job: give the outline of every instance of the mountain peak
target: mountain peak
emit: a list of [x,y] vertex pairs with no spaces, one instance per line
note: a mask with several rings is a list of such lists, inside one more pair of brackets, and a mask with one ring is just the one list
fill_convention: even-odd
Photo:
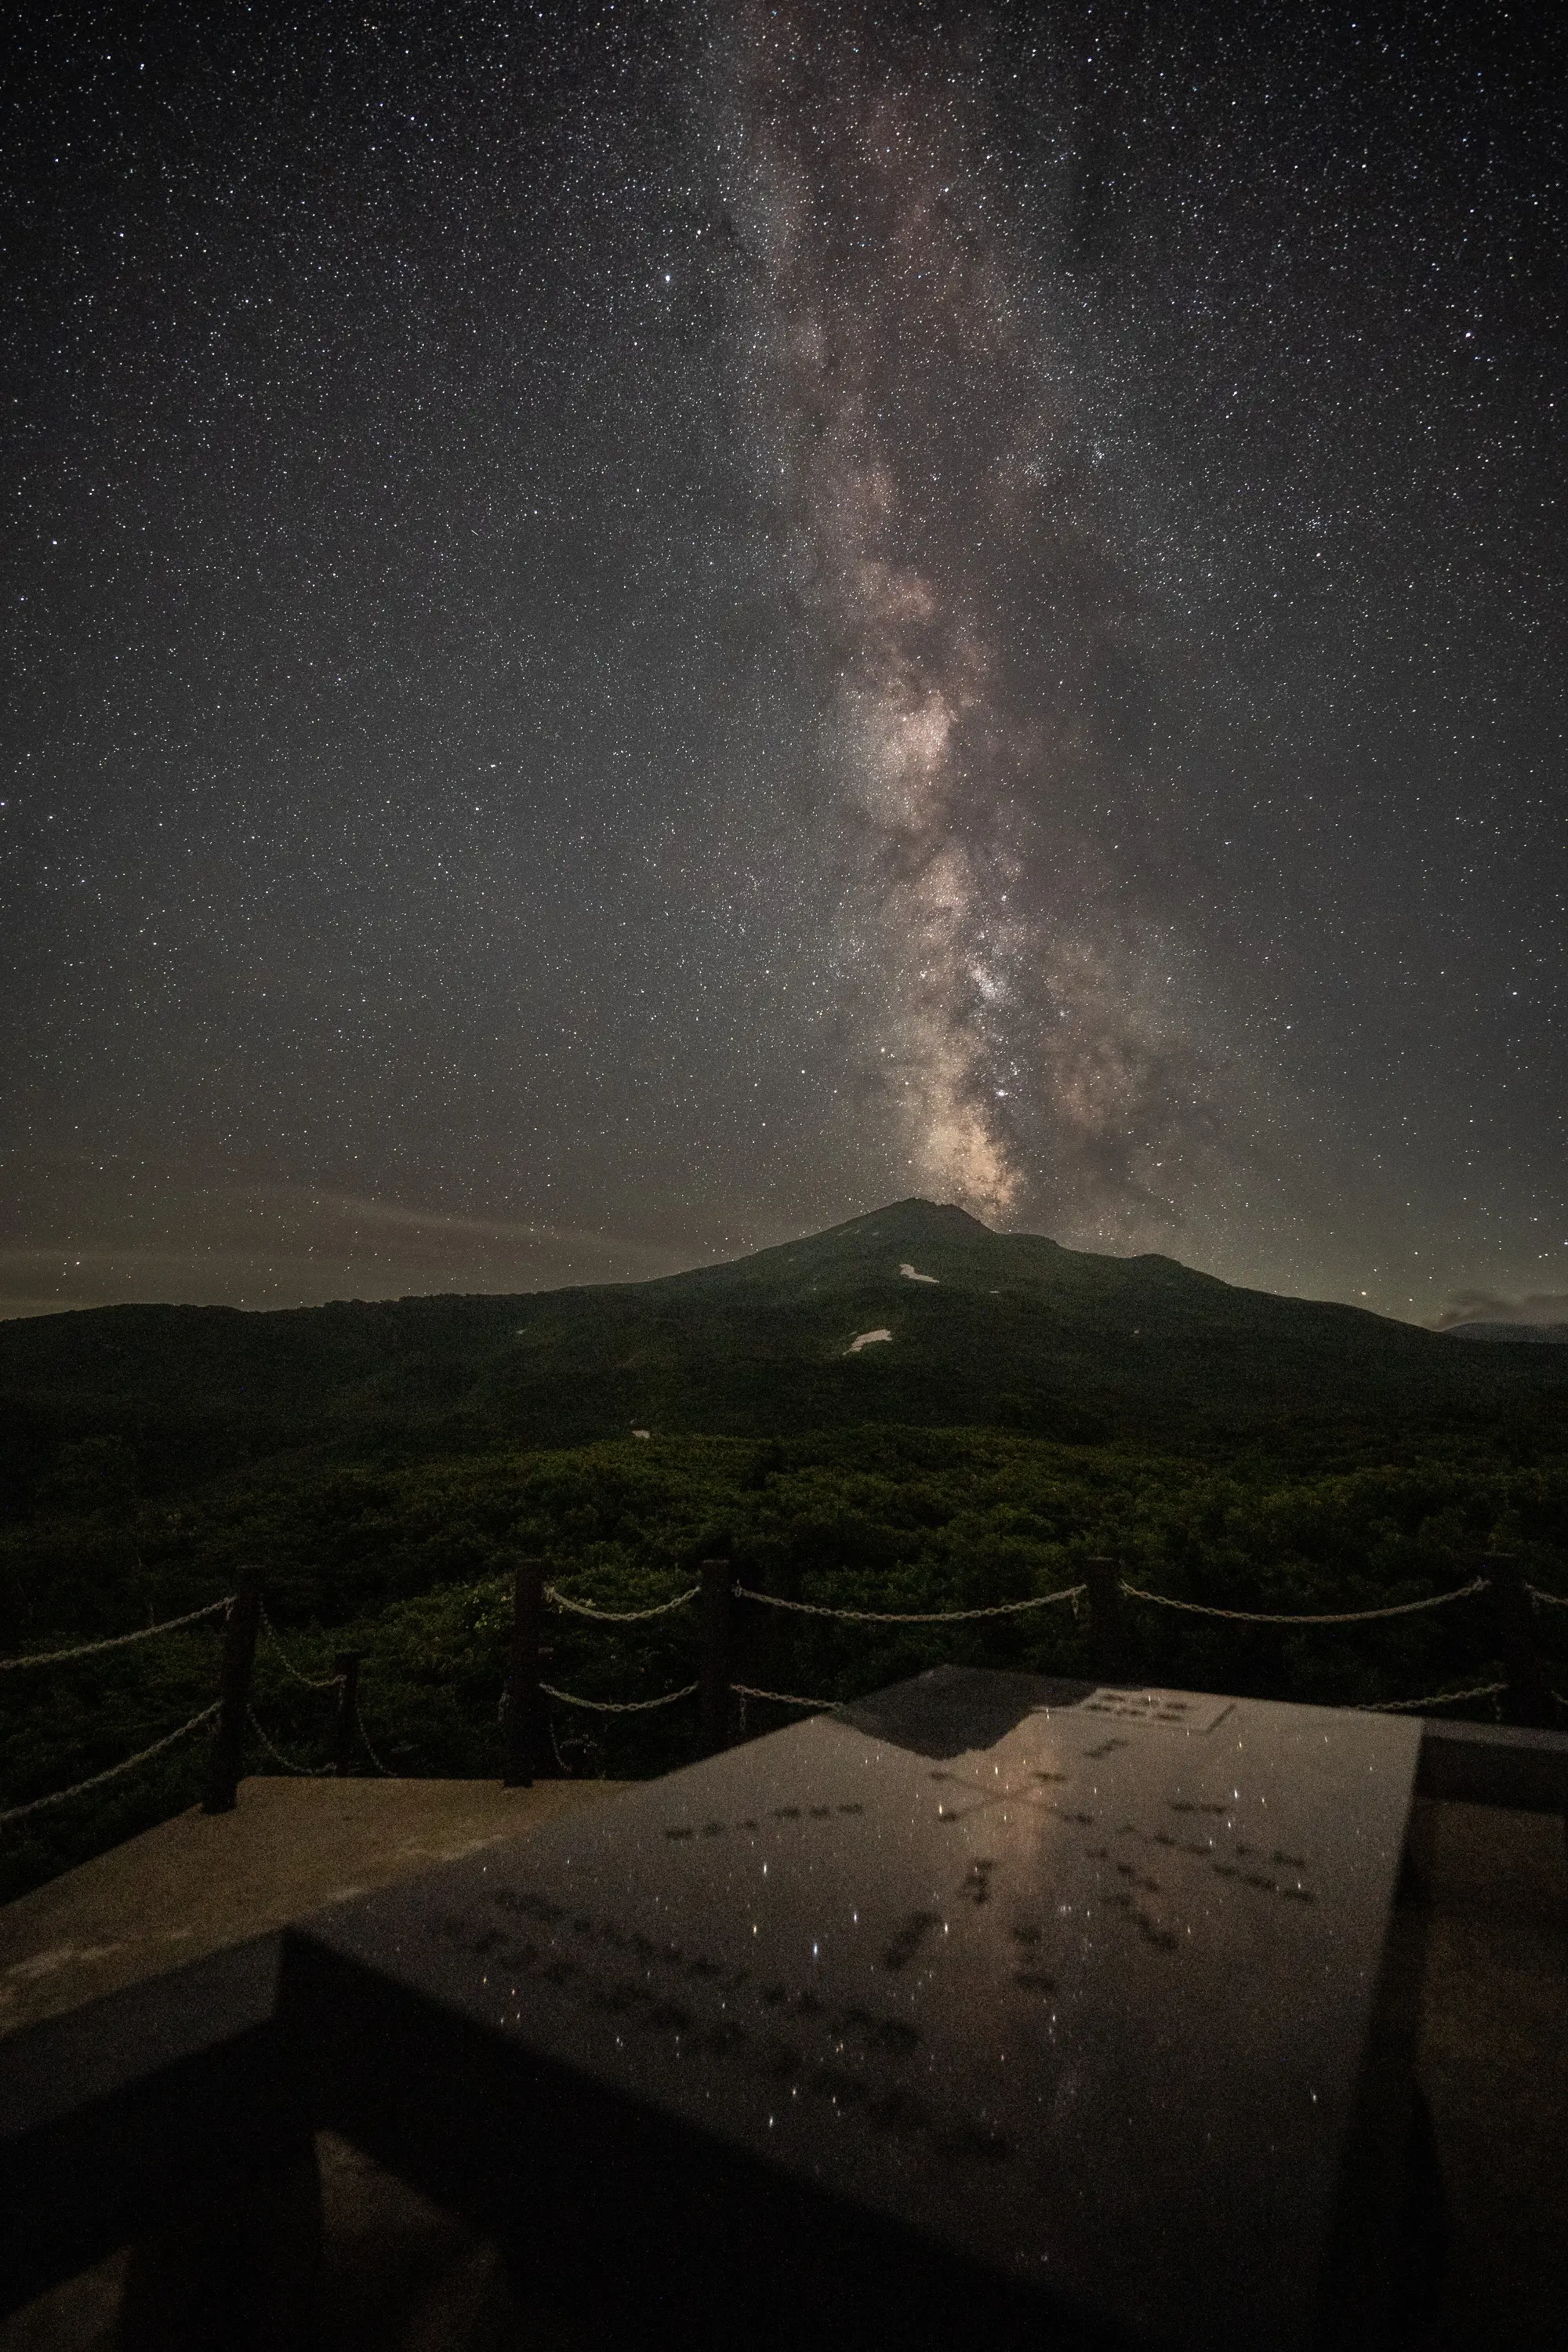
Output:
[[919,1196],[910,1196],[847,1222],[839,1231],[847,1234],[863,1234],[868,1238],[902,1237],[915,1232],[937,1235],[994,1238],[992,1229],[954,1203],[938,1203]]

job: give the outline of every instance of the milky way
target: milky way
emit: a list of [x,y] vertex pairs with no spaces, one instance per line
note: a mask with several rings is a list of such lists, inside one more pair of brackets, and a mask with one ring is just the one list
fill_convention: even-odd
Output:
[[[919,40],[890,44],[873,17],[755,10],[742,25],[733,144],[736,202],[761,266],[751,392],[778,484],[787,574],[810,623],[826,687],[826,753],[842,785],[849,882],[844,911],[879,1115],[895,1122],[914,1188],[995,1217],[1035,1215],[1074,1238],[1121,1246],[1170,1234],[1183,1221],[1173,1199],[1204,1117],[1179,999],[1129,942],[1130,924],[1071,814],[1107,759],[1088,681],[1101,646],[1123,637],[1127,593],[1084,478],[1087,451],[1061,345],[1068,328],[1065,290],[1012,250],[998,217],[1005,193],[983,166],[982,68]],[[1163,937],[1147,944],[1168,965],[1173,948]]]
[[8,236],[0,822],[0,1312],[151,1295],[247,1303],[630,1277],[737,1254],[920,1192],[1083,1248],[1165,1251],[1226,1277],[1426,1318],[1568,1312],[1568,878],[1562,288],[1561,11],[1058,0],[1058,5],[458,5],[200,13],[156,0],[134,16],[33,12],[16,57],[0,176]]

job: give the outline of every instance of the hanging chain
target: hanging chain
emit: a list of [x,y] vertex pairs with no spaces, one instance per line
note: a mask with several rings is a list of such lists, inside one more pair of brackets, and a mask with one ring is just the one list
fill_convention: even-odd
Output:
[[816,1710],[826,1710],[835,1706],[837,1702],[777,1692],[733,1683],[730,1687],[742,1697],[762,1699]]
[[356,1690],[354,1700],[354,1714],[356,1727],[366,1752],[375,1771],[384,1778],[399,1777],[392,1772],[382,1762],[371,1742],[361,1716]]
[[1453,1691],[1432,1695],[1421,1698],[1369,1704],[1355,1709],[1363,1712],[1402,1712],[1417,1711],[1426,1707],[1497,1696],[1508,1689],[1507,1683],[1496,1682],[1461,1691]]
[[696,1693],[700,1685],[695,1682],[680,1689],[649,1700],[623,1703],[597,1701],[564,1692],[544,1683],[539,1684],[539,1688],[556,1700],[580,1708],[605,1714],[625,1714],[652,1710],[674,1704]]
[[1489,1580],[1479,1577],[1467,1585],[1446,1593],[1412,1601],[1363,1611],[1305,1614],[1247,1612],[1198,1604],[1146,1591],[1123,1580],[1119,1584],[1122,1594],[1151,1604],[1230,1622],[1266,1624],[1331,1625],[1368,1622],[1415,1613],[1472,1596],[1486,1589]]
[[883,1624],[957,1622],[1004,1617],[1079,1598],[1088,1588],[1083,1583],[1038,1597],[985,1607],[923,1612],[883,1612],[837,1608],[772,1595],[739,1586],[734,1587],[737,1596],[769,1607],[832,1619]]
[[68,1788],[0,1813],[0,1827],[72,1799],[135,1769],[202,1726],[218,1713],[222,1701],[216,1702],[166,1736],[142,1751]]
[[231,1608],[235,1596],[229,1595],[175,1619],[108,1639],[66,1650],[0,1659],[0,1671],[56,1664],[110,1651],[172,1632]]
[[342,1677],[336,1675],[319,1679],[309,1677],[293,1664],[268,1614],[264,1604],[258,1604],[260,1623],[266,1639],[289,1677],[302,1687],[317,1691],[335,1688]]
[[557,1606],[582,1616],[607,1622],[626,1623],[644,1622],[669,1613],[686,1605],[701,1591],[700,1585],[693,1586],[672,1600],[643,1610],[622,1612],[605,1610],[565,1594],[553,1585],[543,1586],[544,1595]]
[[247,1702],[247,1712],[251,1727],[267,1753],[289,1773],[300,1777],[324,1777],[334,1769],[331,1763],[318,1767],[304,1766],[286,1757],[274,1744],[257,1717],[253,1707]]

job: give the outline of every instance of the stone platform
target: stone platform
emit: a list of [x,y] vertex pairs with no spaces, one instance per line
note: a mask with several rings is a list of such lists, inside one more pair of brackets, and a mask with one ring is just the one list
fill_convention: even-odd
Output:
[[618,1783],[553,1781],[509,1790],[491,1780],[257,1777],[242,1781],[235,1811],[209,1817],[194,1808],[0,1908],[0,2033],[16,2030],[285,1925],[335,1901],[393,1885],[615,1794]]

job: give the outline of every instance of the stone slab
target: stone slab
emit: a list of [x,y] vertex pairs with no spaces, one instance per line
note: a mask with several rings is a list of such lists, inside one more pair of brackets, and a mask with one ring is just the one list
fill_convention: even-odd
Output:
[[[884,2251],[894,2241],[1005,2290],[1016,2309],[1077,2321],[1094,2341],[1303,2346],[1321,2331],[1349,2200],[1361,2206],[1409,2081],[1398,2060],[1369,2074],[1419,1747],[1419,1726],[1362,1714],[1174,1693],[1142,1696],[943,1668],[872,1701],[755,1742],[395,1891],[342,1906],[286,1938],[285,1984],[324,2037],[363,1995],[378,2025],[337,2085],[352,2129],[355,2070],[405,2075],[408,2146],[454,2090],[436,2053],[449,2045],[469,2124],[501,2162],[548,2116],[563,2165],[574,2115],[621,2117],[629,2150],[637,2116],[679,2127],[661,2147],[723,2151],[751,2184],[756,2244],[799,2191],[852,2251],[858,2221]],[[616,2171],[616,2195],[679,2213],[679,2186],[630,2156]],[[744,2311],[745,2281],[730,2283],[731,2321],[787,2342],[778,2310]],[[401,2068],[395,2035],[423,2040],[419,2063]]]

